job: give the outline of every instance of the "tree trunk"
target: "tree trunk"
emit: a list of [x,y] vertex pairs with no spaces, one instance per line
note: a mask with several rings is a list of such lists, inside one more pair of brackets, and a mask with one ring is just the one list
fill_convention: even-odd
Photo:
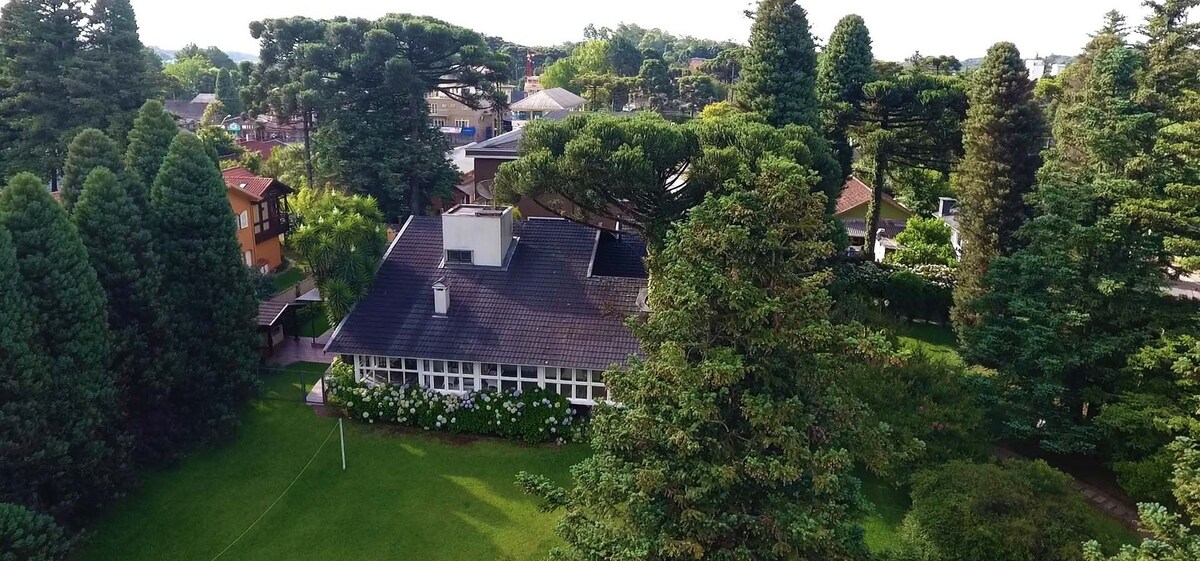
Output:
[[[410,92],[410,118],[412,121],[411,142],[416,143],[420,142],[420,128],[422,125],[422,115],[418,104],[424,99]],[[422,212],[419,180],[415,174],[409,176],[410,202],[410,214],[413,216],[419,216]]]
[[882,195],[889,162],[886,156],[877,153],[875,160],[874,180],[873,191],[869,212],[865,226],[866,241],[864,249],[873,256],[878,237],[877,232],[880,222]]
[[303,116],[303,129],[306,173],[307,179],[309,187],[315,187],[314,182],[314,168],[312,159],[311,138],[311,127],[312,113],[311,109],[305,109]]

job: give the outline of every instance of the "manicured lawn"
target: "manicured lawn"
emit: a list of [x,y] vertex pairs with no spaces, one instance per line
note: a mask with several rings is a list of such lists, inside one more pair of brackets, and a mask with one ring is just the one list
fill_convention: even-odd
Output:
[[275,274],[273,278],[276,294],[294,286],[300,282],[305,278],[305,273],[298,267],[294,265],[290,265],[283,271]]
[[298,332],[301,337],[317,337],[328,331],[331,327],[323,305],[319,304],[312,304],[303,312],[308,316],[301,314],[297,327]]
[[[542,473],[566,482],[570,466],[588,454],[585,446],[526,447],[493,440],[461,443],[428,435],[397,434],[378,427],[346,423],[347,471],[342,472],[336,432],[291,490],[245,537],[220,558],[227,561],[342,560],[525,560],[538,558],[559,542],[552,532],[558,515],[539,513],[536,500],[521,493],[513,481],[521,470]],[[179,465],[147,476],[143,485],[92,527],[93,537],[77,557],[77,561],[136,561],[187,560],[209,561],[256,520],[297,475],[336,425],[336,420],[319,417],[293,397],[300,394],[299,378],[294,370],[273,376],[265,383],[265,398],[248,406],[240,432],[233,441],[196,452]],[[307,366],[306,381],[324,366]]]
[[912,350],[921,349],[935,359],[958,364],[962,362],[957,350],[958,341],[952,327],[933,324],[917,323],[895,325],[893,331],[903,346]]

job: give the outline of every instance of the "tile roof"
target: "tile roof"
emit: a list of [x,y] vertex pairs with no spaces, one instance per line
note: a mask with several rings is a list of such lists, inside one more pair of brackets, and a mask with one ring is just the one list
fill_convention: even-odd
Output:
[[647,278],[648,274],[645,268],[644,259],[646,252],[646,245],[643,239],[633,233],[623,233],[619,237],[607,231],[602,231],[596,246],[596,253],[591,274],[599,276],[634,278]]
[[200,102],[188,101],[179,101],[166,101],[163,108],[169,113],[174,115],[180,120],[186,123],[197,123],[201,121],[204,113],[209,104]]
[[[836,206],[834,214],[839,215],[854,209],[870,201],[873,197],[874,190],[855,176],[851,176],[845,184]],[[907,211],[907,209],[894,200],[892,197],[885,193],[882,198],[885,202]]]
[[270,158],[274,149],[278,147],[284,147],[288,145],[284,142],[276,139],[274,140],[263,140],[265,141],[253,140],[239,141],[238,144],[245,150],[258,153],[264,162]]
[[272,178],[260,177],[241,167],[234,167],[223,170],[222,174],[228,189],[235,190],[245,193],[254,201],[259,201],[272,186],[280,186],[288,191],[292,190],[282,183]]
[[[903,220],[880,220],[879,227],[884,230],[882,240],[887,247],[899,247],[895,244],[894,239],[899,233],[904,231],[906,227],[907,221]],[[843,222],[846,226],[847,232],[850,237],[866,237],[866,227],[864,219],[844,219]]]
[[290,303],[267,300],[260,303],[258,311],[257,322],[259,327],[270,327],[275,325],[282,317],[284,312]]
[[[624,361],[639,350],[638,341],[624,324],[627,317],[638,312],[637,295],[646,285],[646,278],[587,276],[599,235],[596,230],[566,220],[525,220],[514,223],[514,234],[520,240],[507,268],[458,267],[439,268],[443,255],[441,221],[436,217],[412,217],[382,263],[372,287],[339,327],[326,351],[337,353],[559,366],[601,369]],[[439,280],[450,287],[450,308],[446,317],[434,317],[432,285]]]
[[510,105],[510,111],[550,111],[566,109],[576,109],[583,106],[586,102],[583,98],[563,88],[553,88],[540,91]]

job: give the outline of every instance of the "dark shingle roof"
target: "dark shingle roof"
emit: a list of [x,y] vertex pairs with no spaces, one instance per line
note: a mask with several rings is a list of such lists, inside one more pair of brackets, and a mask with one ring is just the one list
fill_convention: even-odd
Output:
[[618,236],[606,231],[601,233],[596,248],[596,254],[592,274],[598,276],[637,278],[645,279],[648,275],[644,263],[644,258],[646,254],[646,243],[636,234],[624,233]]
[[261,327],[267,327],[274,326],[282,316],[284,311],[289,304],[285,302],[272,301],[268,300],[260,303],[258,311],[258,325]]
[[[646,285],[646,279],[587,276],[597,239],[596,230],[564,220],[527,220],[514,223],[514,235],[521,238],[507,268],[438,268],[443,256],[441,222],[435,217],[413,217],[382,264],[371,289],[342,324],[326,350],[337,353],[560,366],[601,369],[624,361],[638,350],[638,342],[623,322],[638,310],[637,295]],[[447,317],[434,317],[432,285],[440,279],[449,287],[450,310]]]

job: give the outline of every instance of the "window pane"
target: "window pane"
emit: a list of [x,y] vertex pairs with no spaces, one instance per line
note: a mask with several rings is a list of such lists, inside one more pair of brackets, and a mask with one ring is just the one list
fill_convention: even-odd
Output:
[[537,371],[537,367],[527,366],[520,366],[521,373],[521,377],[528,379],[537,379],[538,376]]
[[576,399],[587,399],[587,390],[588,386],[584,385],[576,385],[574,392]]
[[588,371],[584,369],[575,369],[575,381],[582,381],[586,382],[588,379]]
[[504,390],[510,390],[515,391],[517,388],[517,382],[510,380],[503,380],[501,387]]
[[549,380],[553,380],[558,378],[558,369],[553,367],[547,367],[544,369],[545,379]]
[[599,383],[603,383],[604,379],[604,372],[599,370],[593,370],[592,373],[592,382]]
[[474,379],[472,378],[463,378],[462,381],[462,391],[475,391]]
[[534,381],[521,381],[521,387],[522,391],[528,391],[539,387],[538,382]]
[[434,386],[435,389],[446,389],[446,377],[442,376],[433,376]]
[[447,368],[447,372],[455,374],[459,373],[459,363],[455,361],[448,361],[446,364]]
[[606,387],[602,386],[594,386],[592,392],[595,400],[601,400],[607,398],[607,392]]
[[410,385],[416,385],[418,380],[418,375],[414,373],[404,373],[404,383]]
[[407,370],[412,370],[414,371],[418,369],[417,364],[417,359],[404,359],[404,368]]
[[397,370],[402,369],[402,359],[397,358],[393,358],[389,360],[390,364],[390,368]]
[[572,386],[568,384],[558,384],[554,388],[550,388],[563,396],[569,398],[571,397],[572,389],[571,391]]
[[424,360],[422,361],[423,365],[423,370],[426,371],[430,371],[431,369],[431,365],[429,360]]
[[432,365],[433,367],[433,372],[438,373],[445,372],[445,365],[444,361],[433,361]]
[[517,377],[517,367],[514,365],[501,365],[501,376],[504,377],[514,378]]
[[447,376],[447,389],[456,391],[460,389],[460,378],[453,376]]
[[484,379],[482,382],[482,386],[485,388],[496,389],[498,388],[497,382],[493,379]]
[[474,374],[474,363],[469,362],[465,362],[461,364],[462,372],[463,374],[470,375]]
[[497,372],[497,368],[496,364],[490,363],[483,363],[481,366],[481,375],[488,377],[495,377]]

